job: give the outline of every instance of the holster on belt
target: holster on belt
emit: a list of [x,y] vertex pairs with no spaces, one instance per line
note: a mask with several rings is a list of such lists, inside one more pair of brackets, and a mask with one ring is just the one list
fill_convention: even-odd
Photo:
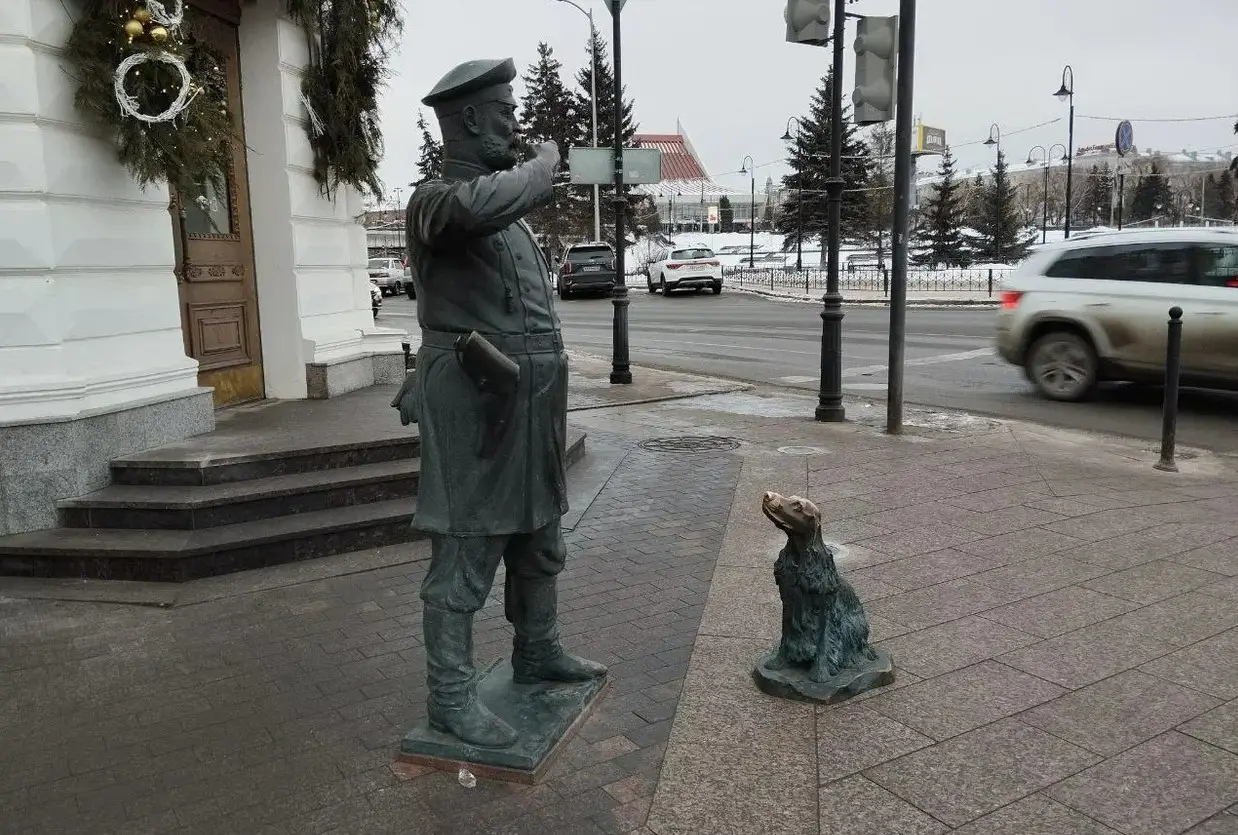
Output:
[[479,456],[488,459],[495,454],[511,422],[516,407],[520,373],[519,365],[474,330],[455,339],[455,352],[461,367],[483,396],[483,412],[484,430]]

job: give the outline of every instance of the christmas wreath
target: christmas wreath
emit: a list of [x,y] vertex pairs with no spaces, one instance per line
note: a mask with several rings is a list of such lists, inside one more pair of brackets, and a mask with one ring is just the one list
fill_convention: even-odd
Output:
[[182,0],[169,0],[167,6],[157,0],[137,5],[119,0],[87,0],[82,16],[77,20],[65,48],[78,82],[75,106],[115,133],[119,159],[141,185],[166,182],[184,191],[209,180],[219,184],[231,157],[235,132],[233,118],[228,106],[227,83],[220,55],[206,42],[195,39],[190,23],[183,21]]
[[[230,163],[236,131],[220,55],[205,41],[194,37],[192,21],[182,19],[184,0],[87,0],[65,47],[78,84],[75,106],[115,133],[120,160],[140,184],[166,182],[185,192],[209,180],[222,187],[222,173]],[[288,0],[289,13],[308,33],[312,60],[303,77],[302,98],[310,115],[310,142],[315,154],[315,176],[325,194],[332,195],[341,183],[378,195],[382,194],[377,172],[383,148],[377,97],[387,74],[387,61],[403,25],[398,0]]]

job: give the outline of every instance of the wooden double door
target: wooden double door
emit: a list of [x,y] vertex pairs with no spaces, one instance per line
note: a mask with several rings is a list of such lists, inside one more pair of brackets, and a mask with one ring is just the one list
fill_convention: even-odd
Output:
[[265,397],[244,132],[237,28],[240,21],[239,0],[189,0],[185,18],[195,37],[206,39],[221,54],[228,87],[229,107],[234,116],[236,132],[230,164],[221,178],[223,189],[209,181],[197,184],[191,193],[173,193],[173,235],[177,243],[179,296],[186,354],[199,362],[199,385],[213,388],[216,408]]

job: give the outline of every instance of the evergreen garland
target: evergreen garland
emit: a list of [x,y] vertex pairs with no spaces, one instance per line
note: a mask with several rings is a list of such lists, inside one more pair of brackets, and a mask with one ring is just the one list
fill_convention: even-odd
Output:
[[[66,43],[66,54],[79,85],[74,100],[78,109],[115,134],[119,160],[141,186],[165,182],[184,191],[209,180],[222,187],[222,173],[230,163],[235,132],[233,117],[227,105],[227,83],[220,55],[206,43],[195,39],[190,19],[168,33],[167,39],[157,43],[151,36],[157,25],[147,21],[140,36],[130,39],[123,26],[135,16],[146,17],[143,5],[121,0],[88,0]],[[192,79],[191,99],[182,114],[172,121],[149,124],[123,114],[117,102],[113,87],[116,68],[126,58],[136,52],[165,51],[184,60]],[[169,66],[151,61],[128,73],[124,88],[139,102],[141,113],[156,114],[165,111],[180,91],[182,77]]]
[[403,26],[399,0],[288,0],[289,14],[306,29],[314,42],[313,59],[304,76],[302,90],[313,112],[310,141],[315,154],[315,176],[325,195],[333,195],[340,184],[348,184],[381,200],[382,186],[377,174],[383,148],[378,109],[379,90],[388,75],[387,60]]

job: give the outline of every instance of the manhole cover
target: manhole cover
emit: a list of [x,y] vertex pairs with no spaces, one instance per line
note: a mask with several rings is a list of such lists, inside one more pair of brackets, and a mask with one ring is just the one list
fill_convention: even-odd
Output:
[[778,448],[779,453],[790,455],[811,455],[824,454],[828,452],[825,448],[803,445],[792,445]]
[[740,447],[740,442],[733,438],[717,436],[679,436],[675,437],[648,439],[637,444],[643,449],[651,451],[681,453],[692,453],[733,450]]

